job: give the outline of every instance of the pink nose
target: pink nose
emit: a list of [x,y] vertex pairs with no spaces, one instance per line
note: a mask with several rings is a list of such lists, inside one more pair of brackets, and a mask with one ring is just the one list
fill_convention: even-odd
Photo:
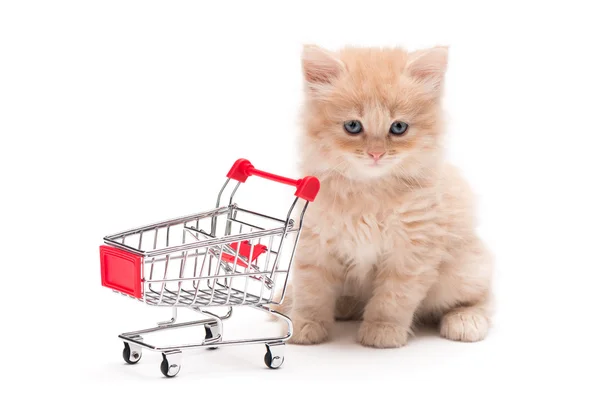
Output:
[[381,152],[371,151],[367,153],[376,161],[378,161],[385,153],[386,152]]

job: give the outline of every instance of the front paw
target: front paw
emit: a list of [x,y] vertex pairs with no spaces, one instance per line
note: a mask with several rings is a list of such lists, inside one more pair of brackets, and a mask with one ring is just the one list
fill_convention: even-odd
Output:
[[293,333],[290,339],[291,343],[304,345],[324,343],[328,338],[328,330],[324,322],[312,321],[296,318],[292,318],[293,326]]
[[361,325],[358,334],[359,341],[362,345],[379,348],[396,348],[406,345],[408,338],[408,330],[395,324],[390,323],[370,322],[365,321]]
[[440,328],[440,332],[441,336],[454,341],[473,342],[483,340],[487,335],[489,324],[488,318],[476,309],[466,308],[452,311],[442,317]]

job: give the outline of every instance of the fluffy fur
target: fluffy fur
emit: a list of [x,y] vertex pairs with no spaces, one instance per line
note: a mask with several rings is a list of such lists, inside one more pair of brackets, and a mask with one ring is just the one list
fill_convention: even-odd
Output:
[[[442,143],[444,128],[441,105],[448,50],[442,46],[410,53],[400,49],[345,48],[338,52],[331,52],[315,46],[305,46],[302,60],[306,91],[303,121],[302,169],[304,174],[318,176],[323,184],[318,198],[308,209],[293,271],[292,283],[280,310],[290,314],[294,324],[293,343],[314,344],[327,340],[330,328],[335,319],[361,319],[358,341],[364,345],[382,348],[405,346],[414,323],[425,320],[439,323],[440,334],[445,338],[462,341],[478,341],[486,336],[490,322],[490,284],[492,273],[492,259],[475,232],[475,223],[469,188],[456,169],[444,162]],[[344,121],[359,120],[365,129],[360,135],[349,135],[343,128]],[[410,124],[405,134],[398,137],[389,134],[390,125],[397,120]],[[385,153],[379,160],[368,153]]]

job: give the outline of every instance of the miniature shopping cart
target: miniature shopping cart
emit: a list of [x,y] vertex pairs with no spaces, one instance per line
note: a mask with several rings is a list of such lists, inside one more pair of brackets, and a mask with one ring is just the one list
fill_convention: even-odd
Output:
[[[309,203],[315,199],[320,187],[319,179],[312,177],[294,180],[255,169],[249,161],[240,158],[227,174],[227,180],[218,194],[216,208],[206,212],[174,219],[118,233],[104,238],[105,245],[100,247],[102,285],[122,294],[152,306],[173,308],[171,321],[161,322],[156,327],[118,335],[124,343],[123,358],[128,364],[136,364],[141,358],[143,348],[162,353],[161,372],[168,377],[174,377],[181,369],[182,350],[201,347],[214,348],[229,345],[264,343],[267,349],[264,359],[267,366],[274,369],[282,366],[284,344],[292,335],[292,323],[288,317],[270,308],[283,300],[295,250],[301,231],[303,218]],[[233,202],[239,186],[251,176],[257,176],[296,187],[295,198],[284,220],[245,209]],[[234,306],[246,306],[274,315],[287,323],[287,334],[283,336],[237,340],[223,340],[223,320],[231,317]],[[154,346],[145,341],[142,336],[154,332],[194,326],[204,326],[204,338],[202,342],[177,346]],[[181,306],[205,315],[205,319],[188,322],[177,322],[177,311]],[[214,307],[223,307],[227,311],[218,316]],[[230,193],[227,204],[222,201]]]

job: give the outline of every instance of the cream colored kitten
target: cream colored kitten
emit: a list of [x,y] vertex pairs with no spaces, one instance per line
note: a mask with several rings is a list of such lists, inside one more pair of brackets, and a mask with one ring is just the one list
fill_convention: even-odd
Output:
[[335,53],[313,46],[305,46],[302,60],[306,91],[304,114],[305,129],[302,163],[303,174],[320,177],[322,188],[316,201],[308,209],[293,271],[292,283],[281,309],[290,314],[294,324],[293,343],[314,344],[326,341],[334,319],[362,319],[357,339],[364,345],[385,348],[405,345],[414,323],[423,319],[439,321],[441,335],[451,340],[478,341],[486,336],[490,322],[490,283],[493,267],[490,255],[476,234],[470,188],[454,168],[445,163],[441,144],[444,130],[441,103],[448,48],[440,47],[409,53],[399,49],[371,49],[347,48]]

